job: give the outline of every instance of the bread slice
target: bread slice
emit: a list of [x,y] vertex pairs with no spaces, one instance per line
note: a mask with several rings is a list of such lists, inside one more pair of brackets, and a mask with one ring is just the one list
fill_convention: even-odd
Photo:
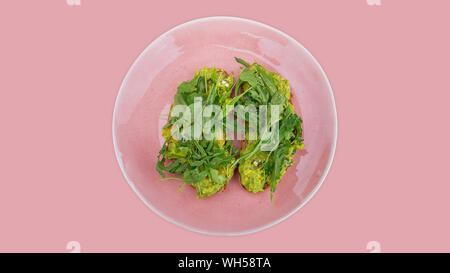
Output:
[[[302,132],[301,127],[299,130],[295,129],[292,132],[294,137],[287,140],[280,140],[280,144],[276,150],[271,152],[259,151],[247,158],[245,154],[249,154],[254,150],[259,140],[250,140],[246,139],[241,141],[241,147],[239,161],[240,182],[243,187],[250,192],[254,193],[261,192],[271,186],[271,192],[273,192],[285,173],[288,167],[294,163],[293,158],[296,151],[303,148],[303,143],[301,137]],[[256,63],[245,67],[244,70],[254,70],[256,74],[261,76],[259,84],[261,84],[260,88],[261,92],[265,92],[273,97],[277,92],[284,96],[284,102],[283,114],[295,115],[299,118],[295,121],[301,120],[295,113],[292,101],[292,96],[289,85],[287,80],[283,78],[277,73],[269,71]],[[250,79],[239,87],[238,95],[243,94],[243,99],[245,104],[246,96],[251,97],[256,95],[245,93],[247,89],[251,88],[256,89],[254,85],[258,83],[257,79]],[[274,177],[274,172],[270,172],[270,165],[275,153],[280,153],[283,157],[282,159],[278,158],[277,164],[281,165],[276,177]],[[262,90],[262,88],[273,88],[270,91]],[[273,81],[266,85],[265,81]],[[265,73],[265,75],[261,75],[257,73]],[[248,74],[245,79],[249,79]],[[283,124],[282,119],[279,124]],[[240,82],[240,77],[238,83]]]
[[[209,170],[205,177],[197,181],[192,181],[189,179],[185,179],[187,170],[192,170],[194,163],[184,158],[188,156],[193,151],[185,150],[181,151],[180,146],[188,144],[191,140],[178,140],[171,136],[172,125],[170,123],[172,116],[172,110],[175,104],[175,101],[171,108],[169,115],[168,122],[164,128],[162,134],[165,139],[165,152],[162,159],[158,162],[157,168],[164,175],[163,171],[178,175],[183,175],[183,178],[176,179],[182,179],[196,190],[198,198],[204,198],[212,195],[225,189],[226,185],[233,176],[235,167],[231,167],[235,160],[233,156],[228,164],[216,166],[207,166]],[[203,80],[198,80],[196,87],[190,82],[182,82],[183,87],[179,87],[176,96],[178,96],[178,101],[188,104],[190,97],[184,97],[179,94],[181,89],[191,87],[197,91],[203,86],[208,86],[202,90],[205,91],[197,94],[202,96],[204,104],[211,92],[216,91],[214,103],[223,104],[229,97],[232,91],[234,84],[234,77],[229,75],[224,69],[210,68],[205,67],[196,72],[193,80],[197,77]],[[221,152],[227,156],[231,156],[231,151],[229,145],[226,141],[226,132],[224,132],[224,138],[220,139],[217,135],[212,141],[216,143],[213,145],[214,153]],[[176,160],[181,167],[186,165],[186,170],[182,173],[173,168],[169,168]],[[200,142],[209,147],[207,140]],[[206,85],[201,84],[204,79]],[[198,171],[204,171],[200,167]],[[208,159],[212,161],[214,157]],[[202,149],[206,150],[204,146]]]

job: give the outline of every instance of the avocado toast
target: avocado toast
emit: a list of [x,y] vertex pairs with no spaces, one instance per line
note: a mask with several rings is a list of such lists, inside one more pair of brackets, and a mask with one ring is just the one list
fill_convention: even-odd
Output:
[[[279,116],[274,118],[274,123],[269,115],[266,119],[264,123],[258,125],[260,132],[256,139],[249,139],[247,133],[245,134],[246,138],[243,142],[239,158],[233,165],[239,164],[240,181],[244,188],[253,193],[264,191],[265,187],[270,187],[271,197],[281,179],[284,175],[288,167],[293,165],[295,152],[304,147],[302,136],[302,119],[295,113],[294,108],[291,102],[291,94],[288,80],[284,79],[277,73],[269,71],[257,63],[250,64],[238,58],[235,59],[244,66],[236,84],[235,95],[240,96],[239,103],[245,106],[252,105],[258,106],[265,105],[270,109],[274,106],[278,106],[279,112]],[[278,130],[268,138],[264,138],[264,132],[268,132],[273,125],[277,125]],[[261,147],[268,142],[275,142],[271,150],[265,150]],[[264,126],[267,130],[262,130]]]
[[[233,175],[235,167],[235,150],[230,141],[226,141],[225,131],[220,128],[214,128],[213,132],[213,137],[209,140],[205,138],[194,139],[190,138],[176,137],[172,134],[172,128],[178,123],[186,123],[181,117],[173,116],[172,110],[178,105],[184,105],[191,109],[193,108],[196,99],[201,98],[201,107],[204,108],[209,105],[214,105],[223,106],[228,101],[234,85],[234,77],[229,75],[223,70],[215,68],[209,68],[205,67],[196,72],[192,80],[184,82],[178,86],[170,112],[169,119],[162,132],[165,142],[159,153],[156,168],[163,178],[162,180],[171,179],[180,180],[196,189],[198,199],[208,197],[224,189],[226,185]],[[166,177],[165,172],[181,176],[173,177]],[[202,117],[202,124],[208,119]]]

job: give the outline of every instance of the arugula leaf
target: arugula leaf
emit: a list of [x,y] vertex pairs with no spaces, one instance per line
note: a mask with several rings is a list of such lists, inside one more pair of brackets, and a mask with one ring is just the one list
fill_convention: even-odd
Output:
[[273,77],[268,75],[267,70],[260,65],[258,63],[255,67],[259,75],[262,79],[270,94],[272,96],[278,91],[273,81]]
[[246,62],[242,59],[237,57],[235,57],[235,60],[239,63],[243,64],[245,67],[249,67],[250,65],[250,64]]
[[210,171],[211,178],[215,184],[225,185],[227,181],[227,177],[219,172],[218,170],[214,169],[210,169],[209,171]]

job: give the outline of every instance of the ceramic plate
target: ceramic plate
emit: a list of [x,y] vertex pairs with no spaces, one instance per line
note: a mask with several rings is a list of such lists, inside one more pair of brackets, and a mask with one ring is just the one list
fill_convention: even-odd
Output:
[[[318,190],[330,167],[335,149],[337,134],[337,122],[335,105],[331,88],[324,71],[310,53],[298,42],[286,34],[267,25],[246,19],[226,17],[210,17],[187,22],[168,31],[155,40],[145,49],[132,66],[124,80],[117,97],[113,120],[113,137],[117,159],[125,178],[142,201],[157,214],[171,222],[193,231],[216,235],[240,235],[262,230],[282,221],[302,207]],[[215,66],[239,76],[240,65],[234,61],[235,56],[251,62],[256,61],[270,70],[275,71],[289,80],[296,112],[303,118],[303,124],[305,149],[296,153],[294,166],[290,167],[279,184],[271,203],[269,190],[256,194],[249,193],[240,185],[237,171],[225,190],[206,199],[197,199],[193,188],[187,186],[177,193],[182,181],[157,181],[161,177],[155,169],[158,153],[163,143],[161,128],[165,124],[177,85],[192,78],[196,70],[206,66]]]

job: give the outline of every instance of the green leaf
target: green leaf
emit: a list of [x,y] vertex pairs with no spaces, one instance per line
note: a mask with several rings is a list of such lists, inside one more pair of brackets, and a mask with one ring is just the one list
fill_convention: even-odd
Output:
[[239,77],[239,80],[243,82],[247,82],[253,87],[260,86],[263,84],[261,80],[258,76],[257,72],[254,70],[248,69],[246,69],[242,71]]
[[273,78],[271,75],[269,75],[267,70],[260,65],[256,65],[256,69],[259,75],[262,79],[267,88],[270,93],[270,95],[273,95],[278,91],[277,88],[274,83]]
[[239,63],[240,63],[246,67],[250,67],[250,64],[244,61],[243,59],[235,57],[235,60]]
[[215,169],[210,169],[210,177],[213,182],[217,184],[223,185],[226,184],[227,180],[228,180],[226,176],[222,174],[217,170]]

